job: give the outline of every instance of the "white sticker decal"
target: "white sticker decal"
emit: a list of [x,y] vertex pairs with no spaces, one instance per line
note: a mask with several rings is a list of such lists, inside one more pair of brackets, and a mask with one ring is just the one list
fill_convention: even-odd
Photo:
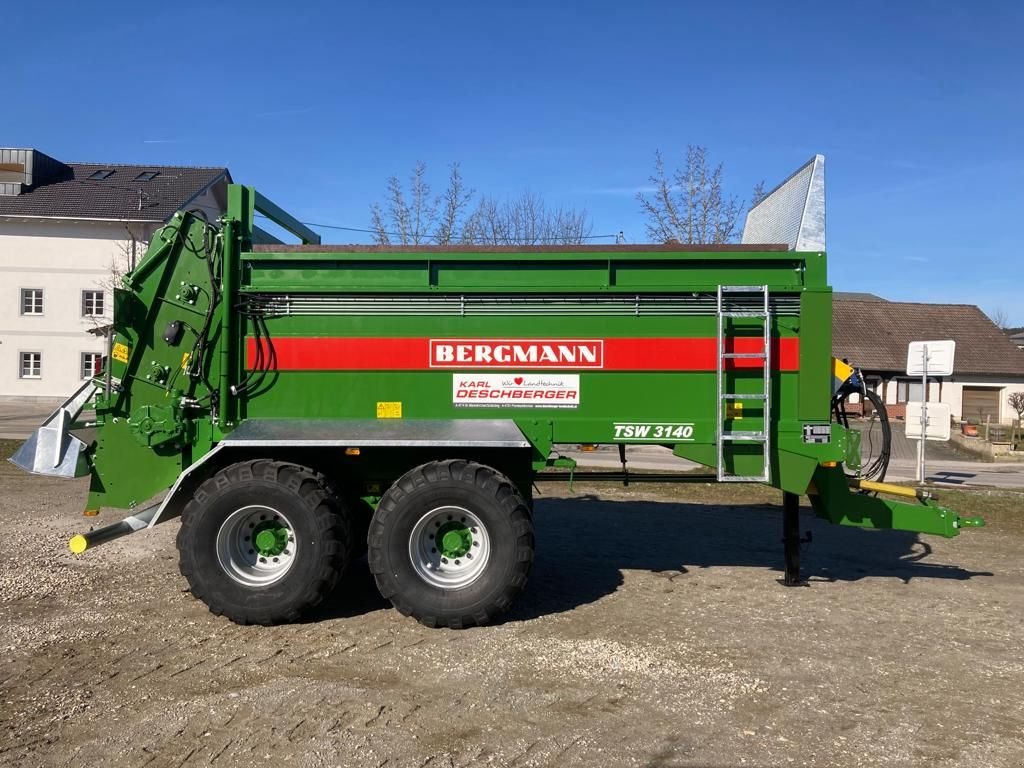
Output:
[[614,423],[614,441],[645,442],[685,442],[694,440],[694,423],[667,423],[663,422],[649,423],[630,422],[632,423]]
[[458,407],[508,407],[531,408],[578,408],[580,403],[579,374],[554,375],[517,373],[499,374],[478,374],[457,374],[453,376],[453,404]]
[[550,339],[450,339],[430,339],[430,368],[457,368],[558,369],[603,368],[604,340]]

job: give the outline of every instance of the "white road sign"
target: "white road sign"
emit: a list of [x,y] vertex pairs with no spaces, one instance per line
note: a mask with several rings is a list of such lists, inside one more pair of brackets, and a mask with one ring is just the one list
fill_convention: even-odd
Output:
[[[955,340],[939,340],[937,341],[918,341],[912,342],[908,345],[907,376],[920,376],[924,375],[926,367],[928,376],[952,376],[955,347]],[[927,348],[927,360],[925,360],[925,352]]]
[[[951,424],[951,406],[945,403],[929,402],[927,408],[927,419],[926,440],[945,441],[950,440]],[[906,407],[906,415],[905,420],[906,436],[911,439],[921,440],[921,422],[922,402],[907,402]]]

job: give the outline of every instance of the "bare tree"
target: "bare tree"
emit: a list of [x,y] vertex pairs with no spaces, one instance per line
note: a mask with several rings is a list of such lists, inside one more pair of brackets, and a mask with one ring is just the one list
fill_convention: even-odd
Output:
[[519,245],[583,243],[590,234],[591,224],[587,211],[573,208],[550,208],[538,194],[528,192],[509,200],[500,201],[490,196],[482,196],[467,216],[475,191],[466,187],[458,163],[452,164],[445,192],[432,198],[426,176],[426,165],[420,162],[416,164],[410,180],[408,194],[398,177],[389,178],[387,200],[384,206],[378,203],[371,205],[371,226],[375,243],[379,245],[412,245],[431,242],[443,245],[458,242],[466,244]]
[[375,241],[381,245],[391,244],[393,236],[401,245],[420,244],[426,241],[436,218],[437,205],[430,195],[430,187],[426,180],[426,165],[422,162],[417,162],[410,178],[408,199],[401,180],[395,176],[388,178],[387,206],[386,210],[376,203],[371,208],[371,219]]
[[765,182],[762,180],[756,183],[753,188],[751,194],[750,208],[752,209],[760,203],[767,195],[765,188]]
[[541,197],[531,192],[526,192],[518,197],[500,202],[492,197],[483,196],[464,224],[461,241],[465,243],[500,245],[578,244],[586,241],[592,228],[588,213],[574,208],[549,208]]
[[[649,179],[654,188],[651,194],[637,193],[637,199],[647,219],[646,229],[649,239],[658,242],[669,242],[718,244],[730,242],[737,236],[740,217],[746,207],[738,198],[726,194],[723,185],[723,164],[711,166],[705,146],[689,145],[682,166],[670,172],[666,170],[661,150],[655,152],[655,169]],[[752,197],[756,205],[764,196],[764,184],[760,181],[755,187]]]
[[1008,397],[1008,403],[1017,412],[1018,418],[1018,423],[1024,422],[1024,392],[1013,392]]
[[1009,319],[1007,311],[1003,307],[998,307],[991,313],[990,318],[993,323],[1001,330],[1007,330],[1009,326]]
[[417,162],[410,177],[408,195],[400,179],[395,176],[389,177],[386,207],[375,202],[371,207],[371,226],[375,243],[382,245],[398,244],[405,245],[416,245],[431,242],[447,244],[453,241],[464,211],[468,205],[473,192],[465,187],[457,162],[451,166],[447,187],[441,195],[434,197],[426,176],[427,170],[425,162]]
[[103,311],[101,315],[87,315],[88,322],[95,335],[104,335],[99,331],[104,331],[112,321],[112,303],[115,289],[123,287],[123,277],[135,267],[146,247],[145,241],[140,243],[134,231],[126,224],[126,239],[116,241],[106,273],[94,281],[94,287],[104,293]]
[[440,245],[446,245],[454,242],[459,233],[463,213],[469,204],[473,195],[473,190],[465,188],[458,162],[451,165],[448,184],[440,200],[441,213],[434,237],[435,242]]

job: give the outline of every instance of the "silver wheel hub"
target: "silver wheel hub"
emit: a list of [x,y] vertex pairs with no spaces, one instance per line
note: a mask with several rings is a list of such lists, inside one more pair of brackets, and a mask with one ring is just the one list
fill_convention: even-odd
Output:
[[216,551],[221,568],[235,581],[247,587],[263,587],[277,582],[289,571],[295,560],[298,545],[292,524],[279,510],[263,505],[249,505],[233,512],[221,525],[216,535]]
[[441,506],[426,512],[414,525],[409,538],[409,557],[418,576],[431,585],[442,588],[454,589],[468,586],[478,579],[487,567],[491,552],[489,537],[487,530],[478,516],[469,510],[456,506]]

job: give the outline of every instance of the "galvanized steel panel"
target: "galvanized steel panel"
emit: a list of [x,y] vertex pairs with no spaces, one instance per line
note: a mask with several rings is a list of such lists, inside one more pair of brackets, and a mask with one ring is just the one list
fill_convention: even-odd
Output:
[[454,419],[448,420],[376,419],[249,419],[238,426],[230,435],[219,444],[223,447],[286,446],[297,447],[456,447],[479,448],[528,448],[531,446],[513,420]]
[[768,194],[760,203],[748,212],[742,238],[742,244],[786,243],[792,251],[825,251],[825,201],[824,156],[818,154]]

